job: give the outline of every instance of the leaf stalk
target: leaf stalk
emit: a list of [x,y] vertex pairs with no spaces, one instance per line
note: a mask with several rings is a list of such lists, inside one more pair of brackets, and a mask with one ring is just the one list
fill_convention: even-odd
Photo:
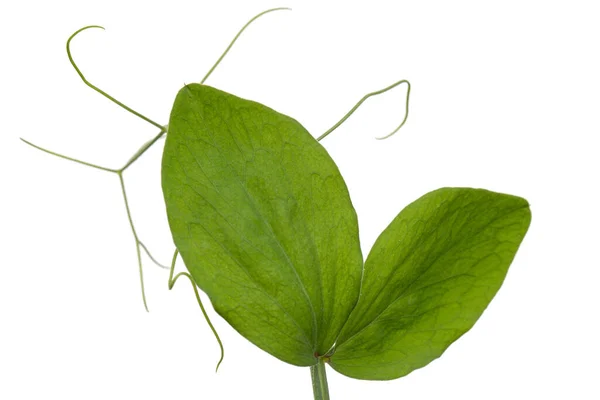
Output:
[[310,370],[312,382],[314,396],[314,400],[330,400],[326,374],[325,359],[319,356],[317,364],[310,367]]

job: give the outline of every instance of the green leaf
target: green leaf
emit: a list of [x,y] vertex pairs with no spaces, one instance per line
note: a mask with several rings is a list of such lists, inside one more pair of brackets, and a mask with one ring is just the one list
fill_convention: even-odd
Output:
[[445,188],[428,193],[405,208],[381,234],[367,258],[359,301],[337,341],[336,350],[330,361],[332,367],[341,373],[354,378],[384,380],[401,377],[439,357],[447,347],[472,327],[499,289],[518,248],[529,226],[531,215],[527,201],[521,198],[478,189],[458,188]]
[[162,166],[162,184],[171,232],[187,268],[199,286],[209,297],[218,313],[251,342],[278,358],[292,364],[306,366],[316,364],[315,353],[322,354],[330,350],[358,299],[362,270],[357,221],[346,186],[335,164],[323,147],[295,120],[255,102],[248,101],[204,85],[192,84],[184,87],[178,94],[171,113]]

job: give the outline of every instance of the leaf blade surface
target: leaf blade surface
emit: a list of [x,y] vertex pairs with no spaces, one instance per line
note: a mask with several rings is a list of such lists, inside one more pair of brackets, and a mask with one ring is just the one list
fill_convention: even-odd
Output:
[[521,198],[479,189],[459,188],[444,188],[429,193],[412,203],[399,214],[378,238],[365,263],[365,269],[359,301],[338,339],[335,352],[330,361],[333,368],[341,373],[354,378],[385,380],[401,377],[439,357],[448,346],[472,327],[500,287],[510,264],[528,228],[531,216],[528,203]]
[[162,183],[169,222],[175,243],[188,269],[201,289],[207,293],[217,312],[245,337],[264,350],[286,362],[297,365],[314,365],[314,352],[322,354],[332,346],[358,297],[362,267],[356,216],[344,182],[335,164],[321,145],[296,121],[269,108],[204,85],[191,84],[184,87],[178,94],[171,113],[162,169]]

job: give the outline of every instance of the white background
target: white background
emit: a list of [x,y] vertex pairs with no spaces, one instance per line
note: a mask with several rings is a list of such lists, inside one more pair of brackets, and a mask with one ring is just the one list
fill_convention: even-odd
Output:
[[[250,27],[207,84],[268,105],[299,120],[316,137],[337,121],[361,96],[405,77],[413,83],[410,117],[404,128],[386,142],[372,139],[390,131],[403,116],[404,87],[368,102],[338,130],[322,142],[341,168],[358,212],[365,255],[380,232],[404,206],[428,191],[444,186],[470,186],[519,195],[531,201],[533,223],[501,290],[475,327],[436,361],[402,379],[386,382],[357,381],[328,370],[332,399],[598,399],[600,242],[599,184],[600,84],[598,43],[600,28],[595,1],[405,1],[344,3],[301,1],[8,1],[0,7],[2,132],[0,136],[1,205],[0,346],[0,399],[311,399],[309,369],[286,365],[250,344],[210,310],[227,352],[219,373],[213,373],[219,350],[201,315],[186,281],[167,291],[167,273],[145,260],[149,315],[142,308],[133,241],[115,175],[86,168],[38,152],[17,140],[20,136],[59,152],[111,167],[120,167],[157,129],[120,109],[84,85],[69,64],[63,47],[69,34],[87,24],[103,24],[108,30],[87,30],[72,43],[73,54],[87,78],[122,101],[164,125],[175,95],[183,84],[199,81],[242,25],[255,14],[270,7],[291,6],[295,11],[269,14]],[[139,235],[165,264],[170,261],[172,247],[159,185],[161,141],[125,174]]]

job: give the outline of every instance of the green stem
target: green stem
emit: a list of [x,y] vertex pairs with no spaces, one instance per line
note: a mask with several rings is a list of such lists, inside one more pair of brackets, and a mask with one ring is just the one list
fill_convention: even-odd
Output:
[[142,145],[138,150],[118,172],[123,172],[131,165],[153,145],[157,141],[167,132],[167,128],[163,127],[159,133],[153,138],[149,141]]
[[318,361],[316,365],[310,367],[313,388],[314,398],[316,400],[330,400],[329,394],[326,374],[325,365],[323,358],[318,358]]

